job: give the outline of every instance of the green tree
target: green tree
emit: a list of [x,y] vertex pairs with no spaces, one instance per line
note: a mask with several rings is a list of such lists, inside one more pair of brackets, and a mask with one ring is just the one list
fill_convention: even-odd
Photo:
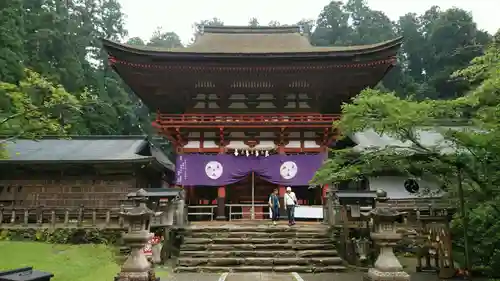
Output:
[[22,77],[23,72],[24,50],[23,46],[24,26],[24,12],[21,0],[6,0],[0,2],[0,81],[15,83],[19,81]]
[[258,19],[254,17],[253,17],[249,20],[248,25],[252,27],[256,27],[260,25]]
[[[464,242],[461,238],[461,230],[468,217],[471,225],[467,234],[475,249],[471,256],[471,264],[493,270],[500,266],[500,255],[496,250],[500,245],[500,237],[493,234],[500,226],[496,218],[500,213],[500,195],[498,187],[500,183],[500,174],[497,169],[500,162],[500,113],[500,74],[498,70],[500,66],[500,44],[494,42],[484,55],[474,59],[468,67],[454,74],[453,79],[461,79],[473,85],[477,85],[470,93],[463,97],[445,100],[425,100],[419,101],[398,98],[395,93],[385,93],[368,89],[355,98],[351,104],[344,105],[342,118],[336,125],[347,136],[368,130],[373,130],[399,141],[387,146],[366,148],[360,152],[359,148],[349,148],[332,152],[332,156],[315,176],[315,183],[339,182],[390,171],[411,176],[430,178],[447,186],[450,195],[457,194],[458,180],[463,184],[466,199],[462,211],[468,210],[469,216],[457,217],[454,221],[454,240],[459,259],[464,256]],[[425,131],[439,132],[443,138],[441,142],[431,141],[422,137]],[[468,122],[459,126],[443,125],[443,120],[455,120],[461,118]]]
[[139,37],[132,37],[127,40],[126,44],[131,45],[141,46],[145,46],[146,45],[144,41]]
[[224,22],[218,18],[215,17],[211,19],[202,20],[196,23],[195,22],[195,26],[224,26]]
[[318,46],[339,45],[347,45],[351,43],[349,38],[352,31],[352,29],[349,23],[349,13],[346,12],[343,7],[343,3],[339,1],[332,1],[326,6],[322,10],[316,22],[316,27],[314,32],[311,37],[311,43]]
[[19,85],[4,82],[0,82],[0,95],[7,97],[10,101],[11,106],[8,111],[0,111],[0,134],[5,138],[0,141],[0,157],[4,158],[9,156],[5,153],[4,147],[8,142],[20,138],[31,138],[35,139],[43,135],[49,134],[63,136],[69,132],[73,124],[74,117],[82,113],[82,108],[96,99],[87,93],[83,93],[77,98],[73,95],[69,93],[60,85],[55,85],[44,78],[37,73],[29,70],[25,70],[24,79],[20,81]]
[[157,28],[157,30],[155,31],[147,44],[148,46],[166,48],[166,49],[183,47],[183,45],[179,36],[174,32],[166,32],[161,29],[163,28]]
[[278,27],[282,25],[277,21],[273,20],[269,22],[268,25],[269,26],[274,27]]

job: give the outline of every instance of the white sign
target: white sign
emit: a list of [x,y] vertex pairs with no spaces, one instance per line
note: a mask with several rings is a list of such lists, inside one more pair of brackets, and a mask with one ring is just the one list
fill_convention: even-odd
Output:
[[[324,216],[323,210],[323,206],[296,206],[295,209],[295,218],[317,219],[323,219],[323,214]],[[269,214],[270,219],[272,216],[272,210],[270,209]]]
[[323,214],[324,216],[323,210],[323,206],[297,206],[295,209],[295,217],[298,218],[319,219],[323,219]]

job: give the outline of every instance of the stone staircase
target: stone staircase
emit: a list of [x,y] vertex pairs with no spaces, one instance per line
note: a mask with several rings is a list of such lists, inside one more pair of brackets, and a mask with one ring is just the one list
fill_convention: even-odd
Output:
[[210,226],[204,225],[191,226],[186,232],[177,263],[176,272],[308,272],[337,272],[346,270],[343,261],[338,255],[333,242],[329,237],[327,226],[318,224],[314,225],[298,225],[291,227],[284,225],[273,226],[265,225],[232,225]]

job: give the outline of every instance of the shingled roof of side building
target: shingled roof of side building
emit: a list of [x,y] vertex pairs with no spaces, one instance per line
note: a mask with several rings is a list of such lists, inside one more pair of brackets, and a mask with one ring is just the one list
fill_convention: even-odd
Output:
[[13,141],[9,141],[4,144],[8,154],[8,159],[0,159],[0,164],[35,164],[56,162],[63,163],[137,163],[154,161],[168,170],[175,171],[175,166],[160,148],[155,146],[144,136],[70,136],[64,139],[48,136],[38,140],[24,139],[17,139]]

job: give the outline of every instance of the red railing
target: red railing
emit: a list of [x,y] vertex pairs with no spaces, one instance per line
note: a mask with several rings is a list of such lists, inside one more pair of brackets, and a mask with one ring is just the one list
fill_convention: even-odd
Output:
[[219,126],[244,128],[263,127],[317,127],[326,128],[332,126],[333,122],[341,117],[340,115],[334,114],[302,113],[278,114],[267,113],[265,114],[176,114],[159,114],[155,122],[153,122],[155,126],[166,127],[180,127],[199,128]]

